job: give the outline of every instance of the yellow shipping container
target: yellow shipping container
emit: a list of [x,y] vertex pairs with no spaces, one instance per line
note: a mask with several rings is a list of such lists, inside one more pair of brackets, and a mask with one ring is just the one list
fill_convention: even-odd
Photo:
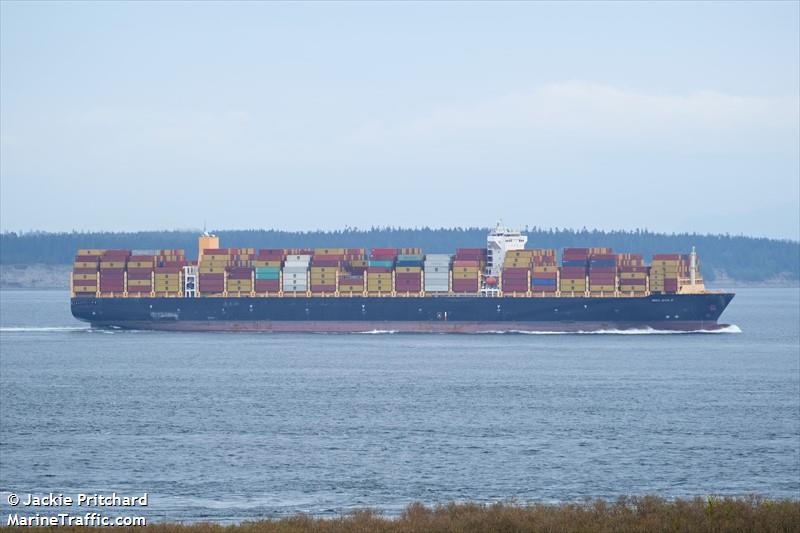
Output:
[[370,280],[391,280],[392,278],[392,274],[390,273],[368,273],[367,275],[367,279]]
[[454,280],[455,279],[475,279],[479,276],[477,271],[474,272],[453,272],[452,276]]
[[613,285],[591,285],[590,288],[591,291],[601,291],[606,292],[610,291],[613,292],[617,286]]
[[536,273],[551,273],[558,272],[559,267],[555,266],[540,266],[534,265],[533,268],[533,272]]
[[127,263],[128,268],[153,268],[155,262],[151,261],[133,261]]
[[312,274],[317,273],[334,273],[338,271],[340,269],[337,267],[311,267],[310,271],[311,269]]
[[418,273],[422,271],[422,267],[396,267],[396,272],[401,273]]
[[106,250],[102,249],[79,249],[77,255],[94,256],[99,256],[103,254]]
[[226,272],[225,271],[225,267],[216,267],[202,266],[200,267],[199,268],[199,273],[203,274],[208,273],[214,273],[218,274]]
[[281,267],[281,261],[270,261],[256,260],[251,261],[253,267]]
[[127,282],[128,286],[143,286],[147,285],[148,287],[151,283],[151,280],[147,279],[141,280],[134,280],[129,279]]
[[97,278],[97,274],[95,273],[93,274],[73,274],[73,279],[76,280],[96,280]]
[[344,255],[346,250],[343,248],[315,248],[314,251],[314,255]]
[[643,279],[647,277],[647,274],[644,272],[620,272],[619,275],[620,279]]
[[100,262],[100,268],[124,268],[125,266],[125,262],[119,261],[106,261],[104,262]]
[[95,294],[97,291],[96,287],[82,286],[76,286],[72,289],[74,293],[91,294]]
[[513,258],[531,258],[534,254],[534,250],[527,249],[529,250],[516,250],[508,251],[505,256],[506,259]]
[[97,270],[98,268],[98,264],[93,262],[75,262],[74,264],[74,268],[77,269],[93,269]]

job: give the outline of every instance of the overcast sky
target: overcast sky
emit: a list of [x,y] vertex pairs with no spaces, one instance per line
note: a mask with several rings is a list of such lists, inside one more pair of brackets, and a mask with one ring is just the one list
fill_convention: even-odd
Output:
[[588,227],[747,234],[799,239],[800,228],[800,2],[671,3],[394,3],[39,3],[3,1],[0,8],[0,221],[3,230],[118,230],[196,228],[268,228],[303,229],[382,225],[423,226],[492,225],[499,217],[511,226]]

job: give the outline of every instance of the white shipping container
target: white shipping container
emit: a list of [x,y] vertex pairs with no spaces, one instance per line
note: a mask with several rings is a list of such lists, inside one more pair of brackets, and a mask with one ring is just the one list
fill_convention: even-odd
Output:
[[302,261],[306,262],[310,261],[312,256],[310,255],[287,255],[286,257],[286,261]]

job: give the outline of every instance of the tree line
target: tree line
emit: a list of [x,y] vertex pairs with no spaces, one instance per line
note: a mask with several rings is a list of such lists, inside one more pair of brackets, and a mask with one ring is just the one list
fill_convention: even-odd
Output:
[[[640,229],[629,231],[607,231],[528,227],[524,230],[530,248],[611,247],[616,252],[642,253],[648,261],[654,253],[688,253],[694,245],[700,257],[704,277],[710,281],[724,275],[735,280],[755,282],[779,278],[789,281],[800,280],[800,244],[796,241],[726,235],[674,234],[657,233]],[[272,229],[224,230],[216,231],[223,247],[283,248],[350,247],[418,247],[429,253],[452,253],[458,247],[484,247],[488,228],[413,228],[374,227],[367,229],[346,228],[341,230],[285,231]],[[121,248],[146,250],[184,248],[189,258],[196,258],[198,232],[189,230],[172,231],[102,232],[28,232],[20,233],[8,232],[0,234],[0,263],[5,265],[38,263],[53,264],[70,264],[78,248]]]

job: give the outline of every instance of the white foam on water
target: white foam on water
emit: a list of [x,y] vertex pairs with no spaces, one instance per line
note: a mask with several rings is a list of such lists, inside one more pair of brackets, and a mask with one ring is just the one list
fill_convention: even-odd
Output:
[[513,334],[536,335],[664,335],[675,334],[679,335],[696,334],[722,334],[743,333],[738,325],[729,325],[722,328],[710,330],[662,330],[650,328],[630,329],[614,329],[587,331],[535,331],[513,330],[498,330],[477,332],[483,334]]
[[398,330],[379,330],[374,330],[359,332],[353,332],[356,334],[393,334],[398,333]]

